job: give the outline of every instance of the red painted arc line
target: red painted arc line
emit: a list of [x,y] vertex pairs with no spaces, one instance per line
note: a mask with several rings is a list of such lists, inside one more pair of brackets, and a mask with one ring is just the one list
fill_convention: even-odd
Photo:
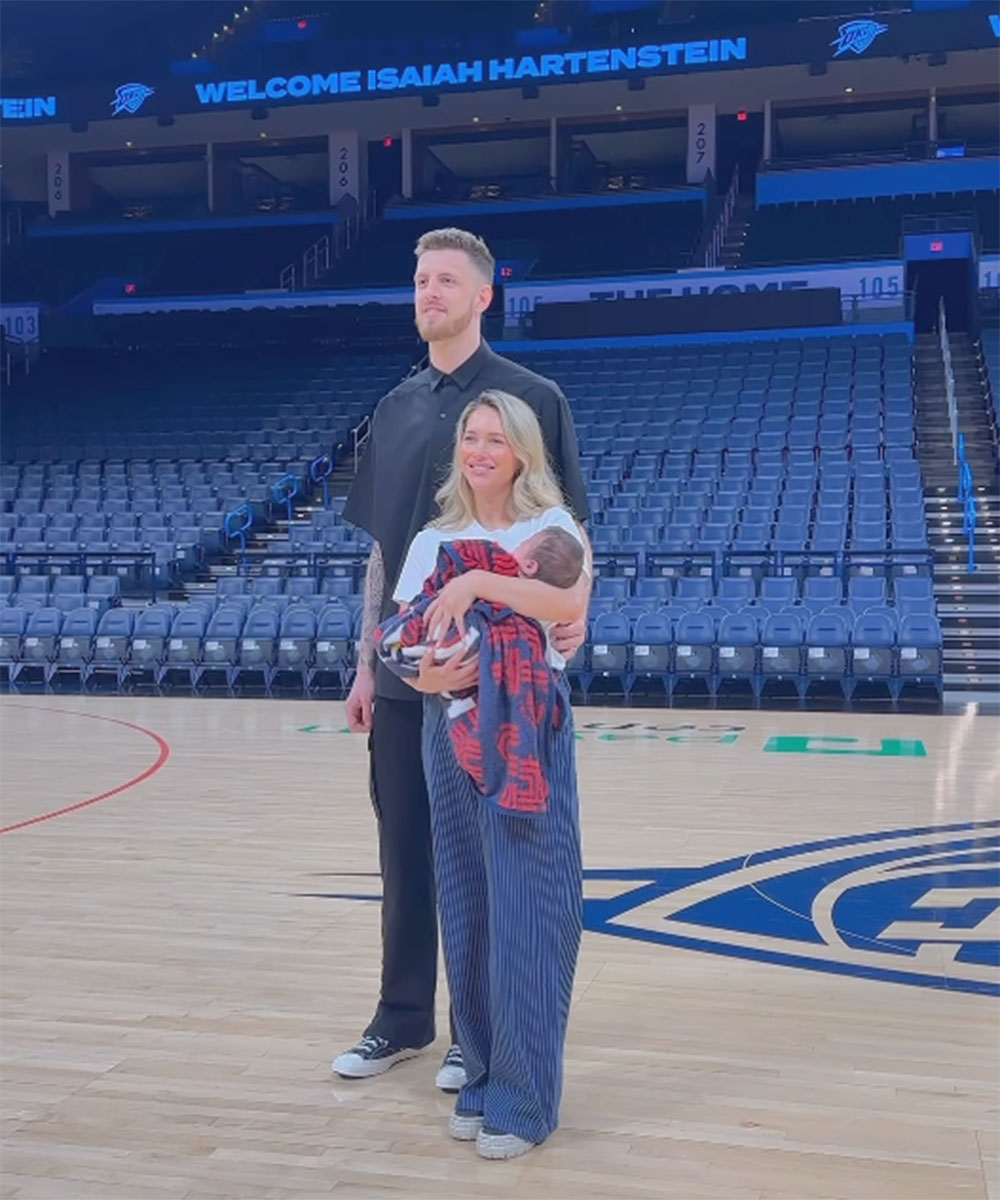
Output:
[[102,715],[18,704],[17,708],[73,716],[112,723],[144,734],[156,742],[159,750],[156,760],[142,773],[107,791],[63,808],[49,812],[0,828],[0,835],[71,813],[117,795],[142,783],[158,772],[166,763],[170,756],[170,747],[166,740],[156,732],[134,723]]

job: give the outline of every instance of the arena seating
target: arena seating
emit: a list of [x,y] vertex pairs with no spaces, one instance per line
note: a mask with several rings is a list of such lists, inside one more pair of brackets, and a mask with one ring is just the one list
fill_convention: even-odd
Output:
[[688,266],[705,218],[701,199],[670,203],[649,203],[534,211],[526,200],[524,211],[499,214],[478,211],[474,203],[457,211],[455,206],[444,206],[443,215],[386,220],[366,233],[353,252],[338,263],[316,284],[321,287],[410,285],[413,272],[412,249],[418,237],[429,228],[457,224],[485,238],[498,261],[513,260],[529,263],[528,278],[586,277]]
[[191,295],[273,288],[277,291],[281,270],[292,261],[299,261],[306,247],[331,229],[331,219],[318,216],[314,224],[227,229],[223,225],[197,230],[145,233],[140,222],[123,233],[94,233],[91,226],[77,236],[33,237],[7,256],[0,277],[6,300],[28,299],[58,306],[97,282],[109,278],[135,284],[138,296]]
[[145,356],[115,358],[109,368],[81,371],[85,386],[71,370],[46,373],[45,382],[4,410],[4,460],[0,473],[0,550],[25,554],[154,552],[161,586],[196,565],[205,553],[218,552],[224,515],[248,502],[262,516],[274,498],[273,485],[290,474],[301,487],[313,458],[349,441],[350,430],[371,410],[377,398],[403,376],[409,361],[397,357],[328,359],[251,358],[234,365],[230,359],[186,357],[175,363]]
[[[618,351],[531,354],[525,361],[562,382],[575,414],[592,512],[591,531],[597,567],[588,643],[571,672],[582,695],[665,696],[693,688],[711,698],[740,685],[757,701],[782,686],[801,699],[826,686],[849,699],[860,684],[879,687],[895,699],[912,683],[940,689],[941,632],[935,617],[919,465],[915,461],[909,342],[898,334],[846,338],[810,338]],[[270,544],[289,564],[271,575],[222,577],[214,595],[122,613],[117,578],[49,578],[33,574],[3,580],[0,670],[17,685],[76,677],[85,685],[294,689],[340,694],[350,681],[360,623],[360,593],[369,538],[343,521],[343,498],[333,497],[329,506],[287,526],[287,538]],[[403,370],[398,358],[311,365],[310,391],[285,363],[282,385],[304,398],[274,400],[277,382],[256,365],[254,397],[245,378],[203,375],[197,396],[215,396],[214,405],[190,397],[182,411],[206,452],[239,456],[235,462],[199,459],[193,442],[171,459],[141,417],[85,436],[64,408],[46,433],[49,463],[29,463],[8,440],[5,450],[22,464],[4,471],[2,529],[6,544],[52,548],[93,529],[100,546],[122,537],[146,545],[155,530],[174,530],[197,505],[207,505],[209,532],[217,532],[221,504],[252,497],[271,459],[254,459],[254,442],[294,446],[300,461],[319,450],[318,436],[335,437],[338,421],[354,421]],[[93,443],[83,463],[60,461],[59,432]],[[129,438],[145,453],[156,447],[165,457],[125,462]],[[242,409],[225,399],[229,382],[245,390]],[[88,454],[113,450],[118,460],[99,463]],[[333,415],[329,399],[335,380],[341,404]],[[296,460],[291,454],[272,463],[277,472]]]
[[850,259],[867,260],[899,257],[903,218],[926,213],[975,213],[983,240],[983,252],[996,253],[1000,248],[1000,193],[969,193],[933,195],[768,206],[758,208],[752,216],[740,262],[741,266],[830,262]]

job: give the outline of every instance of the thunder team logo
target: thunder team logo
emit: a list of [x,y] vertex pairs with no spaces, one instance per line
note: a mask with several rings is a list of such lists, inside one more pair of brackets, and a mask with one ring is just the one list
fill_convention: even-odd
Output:
[[888,31],[888,26],[873,20],[860,19],[847,22],[839,26],[838,38],[829,44],[836,47],[834,58],[848,51],[852,51],[855,55],[861,55],[869,48],[878,36]]
[[127,111],[131,116],[138,112],[147,99],[154,94],[154,89],[139,83],[127,83],[119,86],[116,90],[115,98],[111,103],[113,117]]
[[[700,866],[584,870],[584,886],[599,880],[601,894],[584,900],[584,928],[592,933],[636,940],[662,947],[716,954],[786,967],[955,992],[1000,996],[1000,821],[984,821],[909,829],[890,829],[750,852]],[[377,891],[300,892],[313,898],[380,901]]]
[[887,830],[755,852],[700,867],[585,871],[585,879],[595,879],[622,884],[618,895],[585,900],[584,927],[592,932],[797,968],[959,992],[1000,995],[1000,822],[990,821],[903,830]]

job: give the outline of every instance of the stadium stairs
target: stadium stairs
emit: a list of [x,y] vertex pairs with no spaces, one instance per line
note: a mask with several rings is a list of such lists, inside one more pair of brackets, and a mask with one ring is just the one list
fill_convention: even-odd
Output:
[[915,409],[918,457],[923,472],[929,541],[935,557],[934,588],[944,639],[944,685],[948,699],[995,694],[1000,681],[1000,492],[997,485],[997,446],[987,377],[982,368],[978,349],[966,333],[952,333],[950,339],[960,432],[965,436],[967,457],[973,472],[977,518],[975,537],[975,570],[970,572],[968,538],[962,533],[963,506],[957,497],[957,478],[945,394],[944,369],[938,333],[918,334],[915,346]]

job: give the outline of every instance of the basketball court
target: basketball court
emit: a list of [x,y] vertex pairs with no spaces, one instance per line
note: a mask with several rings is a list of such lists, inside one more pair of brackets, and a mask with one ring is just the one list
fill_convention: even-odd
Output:
[[[973,711],[946,717],[578,709],[577,715],[588,911],[567,1046],[562,1126],[545,1146],[511,1163],[486,1163],[445,1132],[451,1102],[432,1082],[445,1043],[371,1081],[334,1079],[329,1060],[362,1032],[377,994],[379,883],[364,739],[346,733],[341,703],[22,696],[2,700],[3,1197],[123,1200],[278,1200],[321,1196],[453,1200],[473,1196],[654,1198],[982,1200],[999,1196],[997,1127],[998,723]],[[442,985],[439,1029],[447,1029]]]

